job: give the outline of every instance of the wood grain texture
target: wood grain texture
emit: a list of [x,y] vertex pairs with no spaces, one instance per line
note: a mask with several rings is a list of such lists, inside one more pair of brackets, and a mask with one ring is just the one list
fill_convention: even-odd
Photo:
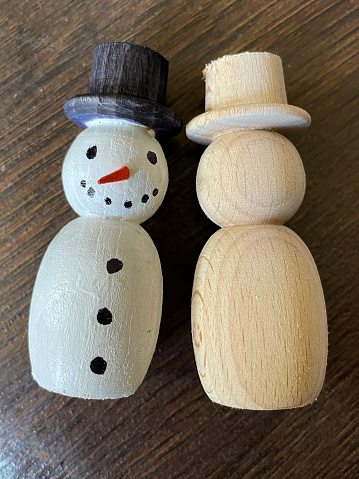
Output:
[[[209,134],[217,132],[213,142],[202,155],[197,174],[197,194],[202,209],[216,224],[227,229],[216,233],[207,241],[197,264],[193,285],[192,306],[192,332],[196,362],[201,382],[208,396],[219,404],[244,409],[273,410],[305,406],[317,399],[323,384],[327,360],[328,331],[322,287],[313,258],[304,243],[287,228],[264,226],[282,224],[293,216],[303,200],[305,185],[305,175],[300,157],[292,143],[277,133],[260,129],[250,130],[253,112],[249,109],[236,126],[230,121],[233,131],[229,131],[226,123],[220,125],[214,120],[209,128]],[[272,106],[287,106],[282,64],[279,56],[264,52],[246,52],[233,55],[225,55],[205,67],[205,99],[206,111],[211,110],[216,113],[228,107],[241,110],[243,104],[259,106],[259,120],[272,127],[279,124],[278,116],[285,119],[285,111],[277,113]],[[196,117],[185,130],[195,142],[202,143],[208,124],[196,133]],[[262,106],[267,103],[272,107],[261,112]],[[221,119],[232,119],[230,114]]]
[[272,103],[287,104],[287,99],[283,71],[282,62],[279,56],[266,52],[246,52],[233,55],[225,55],[220,58],[209,63],[205,68],[203,72],[205,83],[205,110],[208,111],[222,108],[228,106],[246,104],[268,104]]
[[202,209],[211,220],[221,227],[251,224],[282,224],[292,217],[302,202],[305,191],[305,174],[301,159],[294,145],[283,136],[275,132],[270,132],[262,130],[238,130],[220,136],[214,140],[201,157],[197,172],[196,185],[198,199]]
[[[358,268],[359,170],[357,158],[359,97],[355,87],[358,75],[358,7],[355,2],[326,0],[273,2],[207,1],[76,1],[52,2],[3,0],[0,33],[2,48],[0,54],[1,137],[2,271],[1,295],[0,374],[0,470],[2,479],[76,479],[80,478],[117,479],[207,478],[354,479],[359,475],[358,447],[359,441]],[[164,275],[164,306],[159,339],[150,371],[135,395],[123,400],[99,402],[61,397],[43,391],[32,381],[27,346],[27,326],[31,294],[40,261],[52,237],[75,216],[62,193],[61,166],[68,147],[80,130],[65,118],[61,107],[68,98],[86,91],[94,47],[101,42],[124,40],[148,45],[169,60],[167,105],[187,122],[204,111],[203,65],[220,56],[241,51],[270,51],[282,57],[288,97],[311,114],[311,129],[289,136],[302,156],[307,178],[307,192],[299,212],[286,224],[300,236],[312,252],[322,280],[328,311],[329,333],[328,367],[323,391],[314,405],[291,411],[264,412],[238,411],[212,404],[199,382],[193,354],[190,325],[190,300],[195,265],[204,244],[217,228],[206,218],[197,202],[195,187],[196,170],[203,148],[188,141],[183,133],[163,145],[170,172],[169,190],[161,208],[144,226],[158,248]]]
[[327,352],[327,323],[325,306],[320,279],[313,258],[305,245],[296,234],[286,227],[269,225],[253,225],[249,226],[232,226],[219,230],[208,240],[199,257],[194,278],[192,304],[192,334],[197,367],[202,385],[210,398],[215,402],[233,407],[251,409],[280,409],[304,406],[317,399],[324,380]]
[[131,42],[111,42],[99,44],[95,49],[88,89],[88,94],[78,95],[67,100],[64,105],[64,110],[67,117],[77,125],[86,128],[94,119],[113,118],[122,118],[139,123],[156,131],[157,137],[168,137],[176,135],[181,131],[182,121],[178,115],[165,106],[168,71],[168,61],[158,53],[147,47]]
[[165,104],[168,73],[168,61],[162,56],[148,47],[132,43],[120,42],[113,42],[111,43],[104,43],[97,46],[94,51],[94,56],[88,90],[88,94],[111,95],[121,96],[123,95],[146,99],[156,103]]
[[288,105],[287,101],[282,62],[279,56],[266,52],[245,52],[232,55],[225,55],[207,65],[203,71],[205,83],[205,108],[206,112],[191,120],[186,127],[186,134],[188,138],[197,143],[206,144],[225,133],[240,129],[283,129],[302,128],[310,125],[310,116],[302,109],[292,105]]

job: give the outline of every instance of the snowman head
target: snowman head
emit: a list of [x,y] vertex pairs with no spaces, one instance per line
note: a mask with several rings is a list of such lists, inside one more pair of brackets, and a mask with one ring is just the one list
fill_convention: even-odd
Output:
[[70,206],[81,216],[116,217],[142,223],[153,215],[162,203],[168,184],[168,171],[166,159],[160,145],[154,136],[154,132],[146,127],[120,119],[98,119],[89,125],[89,127],[79,134],[72,144],[67,154],[63,165],[62,176],[64,191]]

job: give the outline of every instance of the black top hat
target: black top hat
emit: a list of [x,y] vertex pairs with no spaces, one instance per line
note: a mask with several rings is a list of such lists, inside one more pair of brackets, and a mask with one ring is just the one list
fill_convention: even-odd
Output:
[[182,121],[177,115],[165,106],[168,66],[167,60],[158,53],[147,47],[128,42],[113,42],[98,45],[95,49],[91,75],[87,95],[79,95],[72,98],[65,103],[64,110],[67,117],[76,124],[84,128],[93,120],[101,117],[126,119],[149,127],[155,131],[157,136],[175,136],[181,131]]

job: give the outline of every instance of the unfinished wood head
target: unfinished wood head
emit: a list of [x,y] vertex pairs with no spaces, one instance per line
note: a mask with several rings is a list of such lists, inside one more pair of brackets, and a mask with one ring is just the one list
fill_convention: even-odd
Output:
[[299,207],[303,199],[305,190],[305,174],[302,162],[296,149],[292,143],[283,136],[277,133],[260,130],[243,130],[224,134],[218,137],[205,151],[201,158],[197,173],[197,193],[199,202],[206,215],[214,222],[221,227],[245,224],[282,224],[292,217]]

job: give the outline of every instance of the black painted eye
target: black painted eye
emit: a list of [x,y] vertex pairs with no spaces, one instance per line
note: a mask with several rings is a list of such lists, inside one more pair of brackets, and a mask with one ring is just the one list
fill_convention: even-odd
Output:
[[147,158],[151,164],[155,165],[157,162],[157,157],[156,153],[152,152],[153,151],[148,151],[147,156]]
[[97,151],[97,146],[95,145],[87,149],[86,155],[88,159],[92,159],[96,157]]

